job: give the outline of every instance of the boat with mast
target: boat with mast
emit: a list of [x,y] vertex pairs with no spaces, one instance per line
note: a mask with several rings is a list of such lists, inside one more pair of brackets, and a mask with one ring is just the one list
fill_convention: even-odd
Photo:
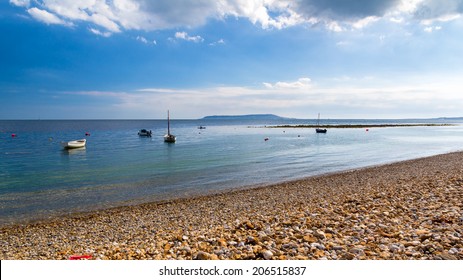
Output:
[[167,114],[168,112],[168,118],[167,116],[168,124],[168,129],[167,133],[164,137],[164,142],[170,143],[174,143],[176,140],[176,136],[171,134],[170,131],[170,115],[168,110]]
[[316,133],[326,133],[327,131],[327,129],[321,128],[320,127],[320,113],[318,113],[318,119],[317,124]]

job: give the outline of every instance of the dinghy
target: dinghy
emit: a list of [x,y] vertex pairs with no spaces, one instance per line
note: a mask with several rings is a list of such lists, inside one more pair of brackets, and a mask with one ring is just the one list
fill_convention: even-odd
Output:
[[86,139],[79,139],[81,140],[76,140],[65,142],[61,142],[61,146],[62,145],[64,149],[72,149],[81,148],[85,147],[86,143]]

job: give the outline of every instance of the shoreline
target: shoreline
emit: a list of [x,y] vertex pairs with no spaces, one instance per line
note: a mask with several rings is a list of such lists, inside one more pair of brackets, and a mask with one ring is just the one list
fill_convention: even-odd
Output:
[[205,196],[114,208],[85,213],[77,213],[69,216],[23,225],[10,225],[0,228],[0,241],[1,259],[67,259],[73,255],[89,255],[96,259],[321,259],[463,259],[463,175],[460,170],[463,165],[463,151],[317,176],[278,184],[226,191]]
[[326,125],[311,125],[307,124],[293,125],[281,125],[269,126],[265,126],[265,128],[321,128],[319,127],[328,128],[334,128],[332,129],[339,128],[379,128],[402,127],[430,127],[453,126],[458,126],[455,124],[428,124],[424,123],[422,124],[360,124]]

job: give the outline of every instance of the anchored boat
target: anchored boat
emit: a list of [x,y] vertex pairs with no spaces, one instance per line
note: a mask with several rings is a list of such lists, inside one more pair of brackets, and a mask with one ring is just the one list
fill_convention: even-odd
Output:
[[72,149],[81,148],[85,147],[86,143],[86,139],[79,139],[81,140],[76,140],[65,142],[61,142],[61,146],[62,145],[64,149]]
[[176,136],[171,134],[170,131],[170,119],[169,110],[168,112],[168,119],[167,117],[168,123],[168,129],[167,133],[164,137],[164,141],[168,143],[174,143],[176,140]]
[[320,113],[318,113],[318,120],[317,124],[316,133],[326,133],[327,131],[327,129],[321,128],[320,127]]
[[138,135],[144,137],[150,137],[152,136],[152,132],[151,130],[141,129],[140,131],[139,129]]

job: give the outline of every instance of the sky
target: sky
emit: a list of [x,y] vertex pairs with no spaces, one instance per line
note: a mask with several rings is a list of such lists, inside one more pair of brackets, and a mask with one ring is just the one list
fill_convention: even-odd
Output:
[[463,116],[463,0],[174,0],[0,0],[0,119],[165,119],[168,109],[173,119],[194,119],[209,115],[273,114],[293,118],[316,118],[319,112],[323,118],[426,118]]

